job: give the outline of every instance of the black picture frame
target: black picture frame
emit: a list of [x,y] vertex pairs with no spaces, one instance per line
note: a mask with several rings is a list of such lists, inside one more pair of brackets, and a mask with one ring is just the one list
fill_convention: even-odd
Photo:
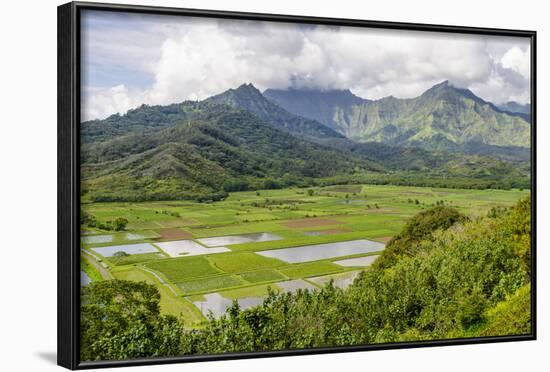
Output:
[[[283,15],[160,7],[78,2],[71,2],[58,7],[58,181],[58,317],[57,348],[58,364],[69,369],[84,369],[104,367],[114,367],[251,358],[330,353],[453,345],[536,340],[536,291],[536,140],[536,32],[533,31],[390,22]],[[248,20],[316,24],[466,34],[522,37],[530,39],[531,45],[531,186],[531,266],[532,278],[531,301],[531,333],[527,335],[422,341],[340,347],[207,355],[199,355],[146,359],[91,362],[79,362],[80,239],[79,216],[80,211],[79,158],[80,139],[79,134],[80,112],[80,15],[82,10],[117,11],[163,15],[175,15]]]

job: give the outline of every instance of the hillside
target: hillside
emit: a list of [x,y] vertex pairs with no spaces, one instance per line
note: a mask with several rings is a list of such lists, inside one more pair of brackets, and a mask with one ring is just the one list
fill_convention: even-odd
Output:
[[245,84],[197,103],[191,101],[163,106],[143,105],[123,115],[116,114],[105,119],[81,123],[81,157],[82,191],[93,201],[153,200],[172,199],[218,200],[225,197],[229,191],[338,183],[366,183],[452,187],[501,188],[528,187],[529,175],[528,158],[521,149],[515,152],[508,148],[469,142],[466,146],[480,148],[492,156],[473,156],[441,150],[383,143],[354,141],[316,121],[290,113],[267,99],[252,84]]
[[458,88],[446,81],[431,88],[418,97],[410,99],[401,99],[390,96],[377,100],[364,100],[347,91],[276,90],[269,89],[264,92],[265,96],[289,111],[299,115],[317,120],[352,139],[362,142],[379,142],[391,145],[423,148],[429,150],[451,151],[484,154],[513,154],[515,150],[525,156],[530,145],[530,125],[523,113],[506,112],[483,100],[467,89]]
[[310,89],[306,90],[294,89],[283,90],[275,89],[268,89],[263,92],[264,96],[292,113],[313,119],[337,131],[344,133],[344,131],[335,115],[337,109],[342,112],[350,112],[355,107],[369,101],[354,95],[350,90],[329,90],[323,91]]
[[[409,146],[390,144],[379,142],[360,142],[350,139],[320,123],[325,119],[332,102],[350,106],[366,101],[354,95],[349,91],[330,91],[326,92],[308,91],[308,95],[315,98],[305,103],[304,111],[311,109],[314,121],[295,114],[282,108],[268,99],[251,84],[243,84],[235,89],[230,89],[218,95],[208,98],[206,102],[225,104],[251,112],[269,124],[301,138],[359,157],[367,161],[375,161],[390,170],[431,170],[444,167],[447,162],[461,158],[471,163],[480,161],[487,165],[498,162],[500,168],[503,164],[493,159],[450,154],[447,149],[435,149],[423,150],[421,146]],[[463,147],[464,153],[476,155],[488,155],[514,161],[528,161],[530,155],[527,149],[490,146],[475,142],[471,142]],[[301,105],[304,101],[289,99],[288,104]],[[456,167],[452,168],[447,167],[445,171],[449,174],[456,174]],[[508,174],[521,175],[511,165]],[[315,100],[321,100],[317,106],[312,106]]]
[[235,89],[230,89],[218,95],[212,96],[205,101],[220,104],[225,104],[236,108],[240,108],[252,113],[262,120],[271,125],[299,137],[314,139],[317,138],[344,138],[343,135],[314,120],[308,119],[291,113],[267,99],[251,84],[243,84]]
[[[83,145],[81,159],[83,193],[89,191],[93,200],[206,199],[220,199],[228,191],[263,188],[273,188],[294,185],[308,184],[311,179],[371,170],[384,169],[380,165],[348,154],[297,138],[264,122],[247,111],[208,102],[185,102],[179,106],[178,116],[183,120],[179,124],[150,127],[144,135],[136,133],[131,125],[119,125],[121,134],[105,140]],[[140,112],[133,111],[130,115],[135,116]],[[145,112],[150,112],[151,108],[147,107]],[[121,116],[123,122],[129,120]]]

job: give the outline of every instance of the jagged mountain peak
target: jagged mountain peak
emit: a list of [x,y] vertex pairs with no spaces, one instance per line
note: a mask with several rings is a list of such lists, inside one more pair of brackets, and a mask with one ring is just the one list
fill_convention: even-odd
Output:
[[231,90],[239,92],[246,92],[244,91],[251,92],[256,92],[260,94],[262,93],[250,82],[251,83],[244,83],[242,84],[238,87],[234,89],[229,89]]
[[448,80],[446,80],[433,86],[424,92],[421,96],[422,97],[434,99],[448,99],[452,97],[462,96],[473,100],[481,104],[486,104],[487,102],[473,93],[472,91]]
[[216,99],[221,99],[231,97],[237,97],[243,99],[264,99],[261,92],[251,83],[244,83],[236,88],[231,88],[219,94],[212,96],[206,100],[212,101]]
[[204,101],[217,104],[223,104],[248,111],[252,113],[265,122],[269,124],[299,137],[316,138],[343,138],[343,135],[317,121],[299,116],[288,111],[264,96],[252,83],[240,85],[237,89],[230,89],[220,94],[211,97]]
[[273,90],[264,92],[266,96],[287,110],[296,114],[314,119],[352,139],[363,142],[380,142],[392,145],[416,146],[431,149],[435,148],[446,150],[471,142],[482,143],[487,145],[527,147],[530,139],[527,115],[508,112],[504,112],[493,104],[484,100],[468,89],[450,80],[444,80],[432,86],[418,97],[404,99],[390,96],[375,100],[341,101],[323,93],[302,91],[298,93],[291,90],[281,91]]

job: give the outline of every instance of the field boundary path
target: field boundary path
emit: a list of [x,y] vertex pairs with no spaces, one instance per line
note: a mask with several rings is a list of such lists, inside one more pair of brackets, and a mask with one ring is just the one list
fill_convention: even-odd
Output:
[[155,272],[151,270],[147,269],[143,267],[139,267],[139,269],[152,275],[158,280],[161,285],[164,285],[169,288],[172,293],[176,296],[178,296],[178,294],[174,288],[167,282]]
[[82,256],[85,260],[89,263],[99,272],[103,279],[108,280],[114,279],[110,272],[103,267],[103,266],[98,263],[93,255],[84,250],[81,250]]

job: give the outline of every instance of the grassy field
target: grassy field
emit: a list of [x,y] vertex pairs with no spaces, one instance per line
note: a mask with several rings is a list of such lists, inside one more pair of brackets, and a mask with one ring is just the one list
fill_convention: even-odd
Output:
[[[95,267],[99,264],[116,278],[139,281],[143,280],[157,286],[161,292],[161,308],[164,313],[181,315],[191,327],[200,323],[202,316],[188,298],[197,299],[207,293],[218,292],[226,298],[265,296],[268,287],[278,288],[276,283],[291,279],[301,279],[326,275],[344,276],[351,271],[357,271],[358,267],[345,267],[332,263],[343,257],[293,264],[254,253],[264,250],[361,239],[367,239],[385,242],[400,231],[406,219],[423,210],[436,205],[452,206],[468,216],[474,217],[485,213],[493,207],[511,205],[530,192],[517,190],[473,190],[361,185],[341,185],[321,188],[270,190],[231,193],[227,200],[211,203],[200,203],[185,201],[129,203],[83,203],[84,210],[104,224],[121,216],[129,221],[125,232],[102,231],[88,226],[82,226],[86,239],[81,243],[86,248],[147,242],[154,244],[163,241],[191,239],[253,233],[270,233],[280,236],[280,240],[229,245],[230,252],[197,256],[170,258],[162,254],[144,254],[107,258],[95,253]],[[94,281],[102,279],[93,265],[85,259],[81,267]],[[93,236],[110,236],[111,241],[92,244]]]

